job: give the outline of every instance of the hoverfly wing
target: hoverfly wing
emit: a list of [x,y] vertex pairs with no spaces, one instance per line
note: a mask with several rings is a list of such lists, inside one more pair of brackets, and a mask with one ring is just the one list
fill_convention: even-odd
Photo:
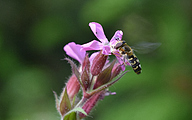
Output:
[[147,42],[144,42],[140,43],[134,46],[131,46],[132,49],[136,52],[142,54],[146,54],[151,52],[158,48],[161,44],[162,43],[153,43]]

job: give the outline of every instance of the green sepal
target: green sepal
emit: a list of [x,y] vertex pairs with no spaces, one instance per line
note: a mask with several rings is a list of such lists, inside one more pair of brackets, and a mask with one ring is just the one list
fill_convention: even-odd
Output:
[[80,74],[77,67],[74,63],[73,61],[68,58],[65,58],[65,60],[66,60],[70,63],[72,70],[73,74],[74,73],[78,80],[81,85],[82,87],[83,85],[80,79]]
[[55,91],[53,91],[55,97],[56,105],[57,110],[59,111],[59,100],[57,95]]
[[75,106],[76,94],[73,98],[72,105],[71,107],[73,108]]
[[63,117],[67,112],[71,110],[71,105],[67,92],[67,87],[65,87],[64,92],[64,93],[65,94],[61,95],[60,106],[60,112]]

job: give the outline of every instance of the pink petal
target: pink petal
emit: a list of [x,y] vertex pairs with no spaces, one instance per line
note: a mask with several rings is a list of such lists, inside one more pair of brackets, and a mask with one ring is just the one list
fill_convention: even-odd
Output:
[[116,41],[121,40],[122,40],[123,32],[121,30],[117,30],[119,31],[116,31],[114,35],[110,41],[110,45],[114,46],[116,42]]
[[112,38],[113,39],[117,40],[121,40],[123,35],[123,32],[121,30],[117,30]]
[[102,54],[107,55],[111,55],[111,50],[110,52],[111,49],[109,45],[103,45],[102,52]]
[[99,23],[94,22],[90,22],[92,23],[89,23],[89,25],[92,31],[97,38],[103,43],[108,43],[108,40],[105,35],[102,27]]
[[100,50],[102,48],[103,44],[98,41],[94,40],[90,42],[82,45],[81,44],[82,48],[83,49],[87,51],[90,50]]
[[73,42],[69,43],[68,44],[63,47],[65,48],[63,48],[66,53],[66,54],[75,59],[79,61],[79,63],[83,64],[82,63],[85,57],[86,51],[82,49],[80,48],[82,48],[81,45],[76,44]]
[[106,94],[105,92],[104,96],[115,95],[116,95],[116,92],[106,91]]

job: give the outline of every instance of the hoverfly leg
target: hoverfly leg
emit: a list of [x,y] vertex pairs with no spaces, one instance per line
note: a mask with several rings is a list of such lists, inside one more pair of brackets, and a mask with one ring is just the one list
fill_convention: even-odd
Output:
[[123,62],[123,64],[121,64],[127,66],[127,63],[130,63],[128,62],[126,62],[126,57],[128,57],[124,55],[122,60]]

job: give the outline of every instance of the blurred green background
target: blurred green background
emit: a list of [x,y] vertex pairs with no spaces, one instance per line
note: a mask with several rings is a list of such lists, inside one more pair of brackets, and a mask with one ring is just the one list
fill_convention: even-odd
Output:
[[[143,70],[142,74],[138,75],[131,71],[124,76],[120,81],[109,89],[118,93],[114,96],[108,96],[96,106],[90,116],[85,119],[90,120],[183,120],[192,120],[192,74],[190,73],[192,69],[191,63],[192,57],[191,50],[192,52],[192,0],[163,0],[159,1],[149,0],[80,0],[27,0],[1,0],[0,3],[0,96],[0,120],[60,120],[60,117],[55,108],[55,104],[53,90],[60,94],[68,77],[71,75],[70,66],[67,62],[62,60],[66,55],[63,50],[63,46],[73,41],[79,44],[86,43],[96,38],[90,29],[88,23],[93,21],[101,23],[104,28],[106,36],[110,39],[117,29],[121,29],[124,33],[123,39],[127,41],[128,44],[133,45],[143,41],[150,42],[159,42],[163,44],[156,50],[148,54],[136,54],[140,60]],[[132,68],[128,67],[128,70]]]

